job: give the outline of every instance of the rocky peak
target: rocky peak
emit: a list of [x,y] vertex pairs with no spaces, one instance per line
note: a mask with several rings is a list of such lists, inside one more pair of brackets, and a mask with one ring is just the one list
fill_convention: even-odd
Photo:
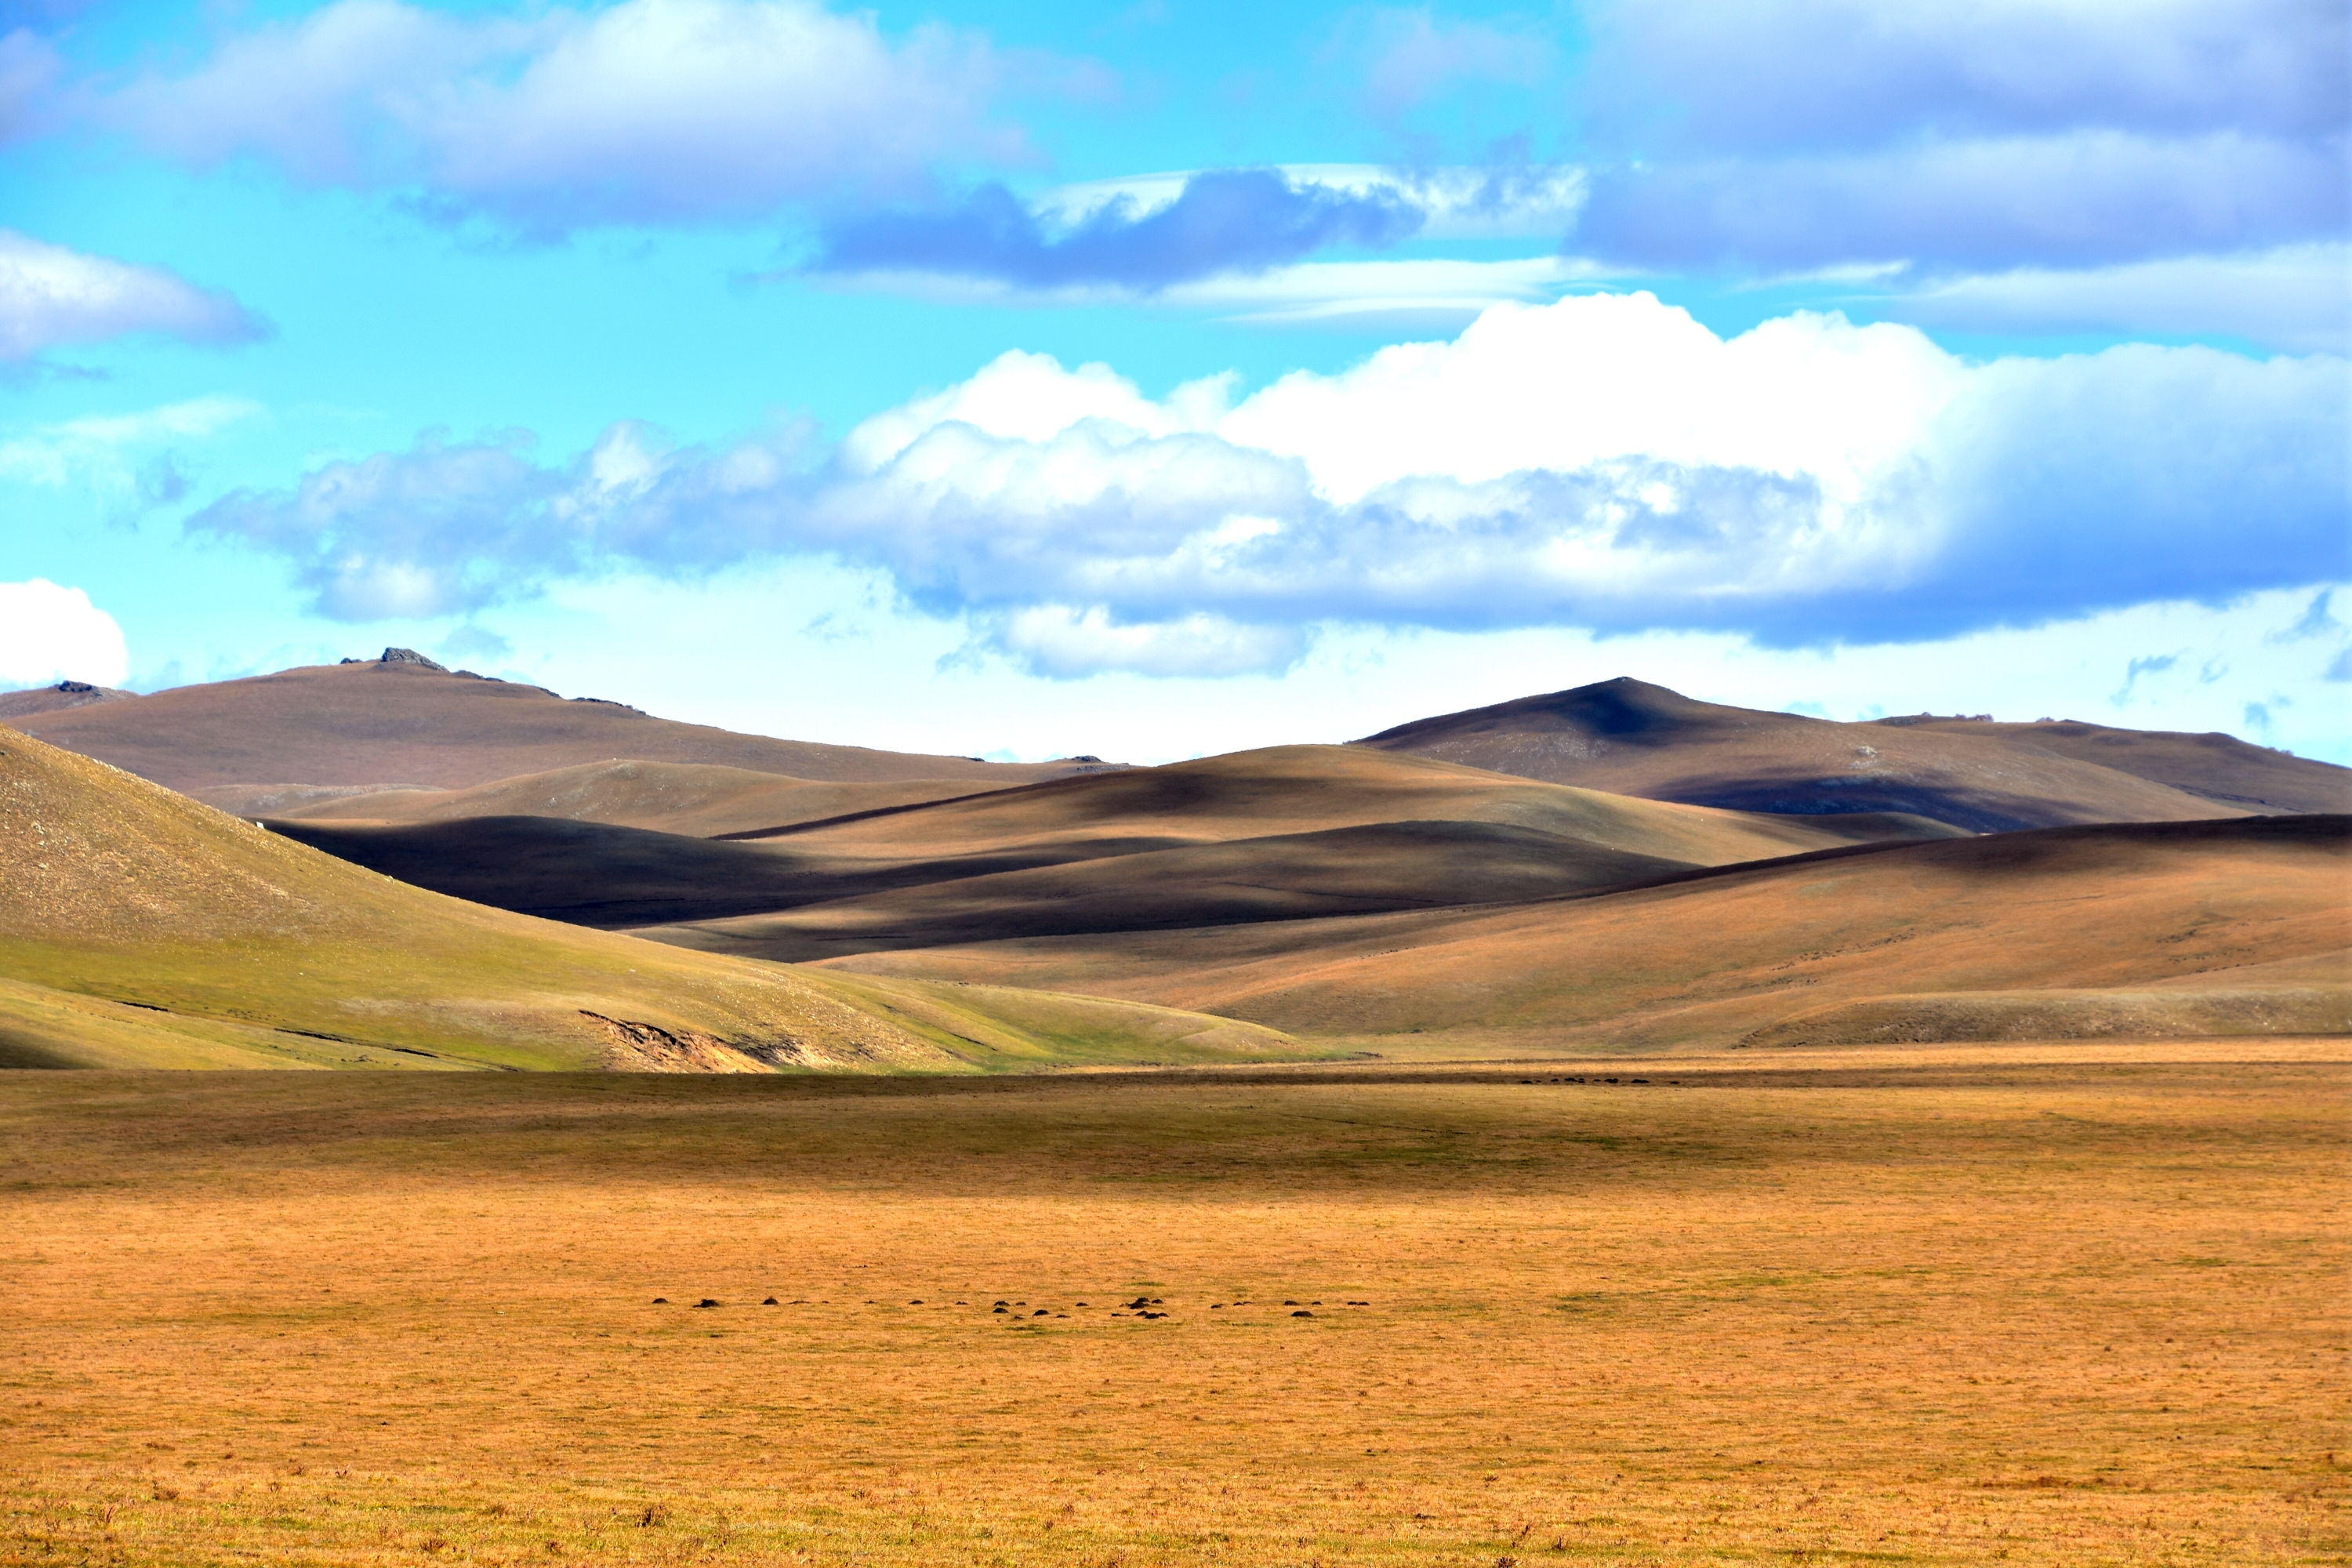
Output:
[[340,661],[345,665],[370,663],[387,665],[414,665],[436,672],[448,673],[447,668],[413,649],[402,647],[387,647],[377,659],[372,660],[347,658]]

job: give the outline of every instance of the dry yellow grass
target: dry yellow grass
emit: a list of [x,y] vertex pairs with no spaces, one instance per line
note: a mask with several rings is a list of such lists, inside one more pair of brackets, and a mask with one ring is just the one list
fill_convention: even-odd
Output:
[[991,981],[1147,1001],[1257,1021],[1296,1035],[1381,1052],[1696,1048],[1818,1038],[1865,1038],[1887,1015],[2004,1038],[2021,1018],[2077,1033],[2344,1030],[2352,1017],[2352,845],[2346,817],[2308,816],[2061,829],[1891,847],[1847,856],[1732,868],[1707,878],[1580,899],[1197,930],[1026,939],[863,954],[827,966],[875,974]]
[[[2251,1563],[2346,1559],[2344,1042],[2262,1041],[1645,1062],[1636,1085],[1622,1064],[1382,1078],[1331,1070],[1010,1081],[23,1074],[1,1077],[0,1560],[47,1563],[640,1563],[937,1564]],[[1165,1318],[1112,1314],[1140,1294]]]

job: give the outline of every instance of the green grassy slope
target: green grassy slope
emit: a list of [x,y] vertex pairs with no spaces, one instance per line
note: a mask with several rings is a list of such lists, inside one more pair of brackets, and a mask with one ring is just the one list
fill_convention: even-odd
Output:
[[[0,730],[0,1061],[11,1065],[440,1067],[544,1068],[970,1070],[973,1063],[867,1001],[859,984],[672,948],[470,905],[369,873],[107,766]],[[1088,1017],[1083,1059],[1113,1059],[1131,1046],[1153,1060],[1171,1026],[1163,1010],[1102,1004]],[[1008,1018],[995,1025],[1007,1042],[1048,1063],[1071,1053]],[[1246,1055],[1283,1048],[1278,1036],[1249,1031]]]

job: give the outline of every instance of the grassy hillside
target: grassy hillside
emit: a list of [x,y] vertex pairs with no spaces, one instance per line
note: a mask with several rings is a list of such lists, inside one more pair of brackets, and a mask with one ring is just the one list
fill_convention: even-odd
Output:
[[1063,779],[833,826],[814,825],[781,835],[842,853],[933,856],[1094,837],[1171,847],[1409,821],[1476,822],[1524,828],[1664,859],[1712,865],[1895,837],[1949,835],[1952,829],[1908,816],[1822,820],[1686,806],[1537,782],[1436,759],[1345,746],[1292,745],[1253,750],[1182,763]]
[[1917,715],[1875,721],[1875,726],[1930,731],[1996,742],[2025,754],[2054,754],[2132,774],[2227,805],[2264,813],[2297,812],[2340,813],[2352,811],[2352,770],[2260,747],[2226,734],[2134,731],[2061,719],[2019,723]]
[[990,782],[968,778],[867,782],[807,780],[737,767],[625,759],[582,764],[462,789],[361,790],[331,786],[226,785],[192,791],[196,797],[238,816],[361,825],[405,826],[491,816],[531,816],[620,826],[698,837],[743,833],[973,794]]
[[2173,821],[2288,809],[2352,810],[2352,771],[2238,745],[2203,746],[2200,738],[2107,731],[2129,741],[2036,735],[2047,726],[2004,726],[1967,721],[1846,723],[1702,702],[1642,681],[1622,679],[1404,724],[1357,742],[1366,748],[1433,757],[1504,773],[1632,795],[1756,811],[1811,814],[1906,811],[1979,832],[2088,823]]
[[29,734],[184,791],[236,784],[467,787],[557,769],[629,759],[727,766],[813,781],[870,782],[963,778],[982,789],[1055,776],[1066,767],[987,763],[970,757],[922,756],[750,735],[656,718],[614,702],[560,696],[534,686],[450,673],[416,664],[369,662],[297,668],[249,679],[178,688],[140,698],[26,716],[10,721]]
[[1852,1039],[2000,1038],[2028,1035],[2352,1030],[2352,906],[2347,906],[2347,818],[2308,816],[2049,830],[1852,851],[1703,874],[1673,885],[1533,904],[1171,932],[1014,941],[841,959],[830,966],[867,973],[1005,981],[1140,999],[1252,1019],[1300,1036],[1433,1052],[1465,1042],[1629,1049]]
[[288,835],[388,875],[484,904],[610,929],[695,925],[670,937],[710,949],[785,960],[1007,936],[1169,928],[1533,898],[1639,880],[1695,867],[1780,856],[1885,836],[1956,831],[1906,817],[1779,818],[1622,798],[1351,748],[1288,746],[1150,769],[1112,772],[718,841],[539,816],[478,817],[383,829],[308,818],[277,824]]
[[1402,822],[1189,846],[948,880],[772,913],[640,928],[640,933],[709,951],[793,963],[863,952],[1029,936],[1209,927],[1388,910],[1528,900],[1648,880],[1693,868],[1689,865],[1532,830],[1483,823]]
[[43,687],[0,693],[0,722],[12,721],[19,718],[138,697],[139,693],[68,679]]
[[[1009,1014],[952,1050],[940,1045],[938,1026],[860,981],[816,977],[530,919],[457,901],[367,872],[100,763],[12,734],[0,736],[0,1064],[16,1065],[416,1067],[767,1071],[779,1067],[942,1071],[1065,1060],[1161,1059],[1177,1026],[1162,1009],[1028,1000],[1013,1012],[1061,1023],[1035,1029]],[[1273,1033],[1198,1019],[1189,1032],[1249,1057],[1282,1053],[1287,1045]],[[982,1001],[966,1010],[994,1018]]]

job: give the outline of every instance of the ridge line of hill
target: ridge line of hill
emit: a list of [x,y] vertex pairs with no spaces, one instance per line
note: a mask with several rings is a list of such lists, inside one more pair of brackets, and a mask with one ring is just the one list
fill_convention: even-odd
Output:
[[1069,782],[1066,779],[1055,779],[932,799],[864,809],[806,821],[756,829],[702,836],[714,842],[749,842],[793,836],[860,822],[954,805],[997,795],[1016,795]]

